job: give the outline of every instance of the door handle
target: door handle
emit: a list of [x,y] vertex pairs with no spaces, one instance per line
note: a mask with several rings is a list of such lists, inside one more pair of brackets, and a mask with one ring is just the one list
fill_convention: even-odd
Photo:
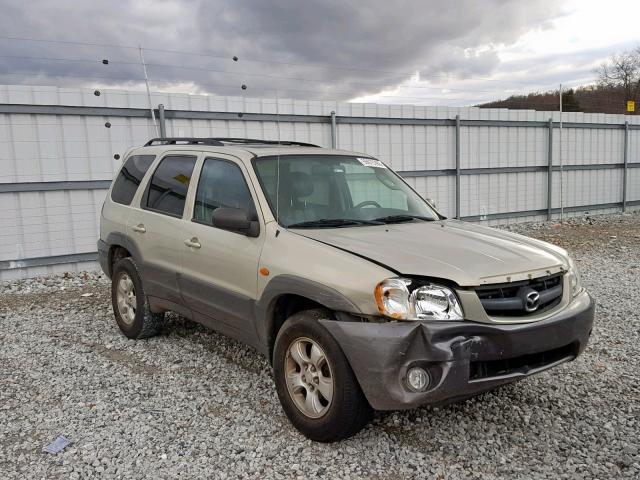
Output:
[[192,237],[194,238],[184,240],[184,244],[190,248],[199,249],[201,248],[201,245],[198,240],[197,237]]
[[140,223],[137,225],[132,227],[132,230],[139,233],[145,233],[146,231],[144,224]]

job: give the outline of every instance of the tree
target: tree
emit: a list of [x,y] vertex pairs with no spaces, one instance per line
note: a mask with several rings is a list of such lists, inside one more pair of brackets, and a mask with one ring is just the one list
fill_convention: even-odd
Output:
[[563,111],[570,112],[578,112],[582,111],[580,107],[580,104],[576,97],[573,88],[563,92],[562,95],[562,105]]
[[598,82],[601,86],[609,88],[619,88],[623,90],[627,100],[637,100],[640,93],[640,46],[634,50],[624,52],[620,54],[614,54],[608,62],[603,64],[598,70],[599,76]]

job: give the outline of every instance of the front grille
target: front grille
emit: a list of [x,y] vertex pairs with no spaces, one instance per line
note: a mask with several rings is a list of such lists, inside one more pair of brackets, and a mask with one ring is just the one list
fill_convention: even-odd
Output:
[[570,344],[562,347],[542,352],[524,355],[507,359],[487,361],[474,361],[470,362],[470,380],[478,380],[518,373],[527,373],[532,370],[540,368],[554,363],[564,359],[576,358],[576,344]]
[[563,277],[561,273],[525,281],[494,285],[489,285],[476,288],[476,292],[487,314],[493,316],[523,316],[548,310],[559,304],[563,291]]

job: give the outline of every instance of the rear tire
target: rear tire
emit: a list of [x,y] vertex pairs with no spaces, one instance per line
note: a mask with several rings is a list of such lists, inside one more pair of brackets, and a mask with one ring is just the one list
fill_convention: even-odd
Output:
[[166,323],[164,312],[160,313],[155,313],[150,310],[148,299],[144,291],[142,282],[136,265],[132,258],[128,257],[117,261],[113,268],[111,293],[113,310],[117,324],[124,335],[132,339],[142,339],[157,335]]
[[355,376],[347,360],[337,342],[317,320],[331,318],[331,313],[319,309],[299,312],[291,316],[280,329],[275,342],[273,361],[274,378],[278,395],[285,413],[293,425],[303,434],[312,440],[323,442],[332,442],[347,438],[357,433],[368,423],[372,415],[372,410],[362,392]]

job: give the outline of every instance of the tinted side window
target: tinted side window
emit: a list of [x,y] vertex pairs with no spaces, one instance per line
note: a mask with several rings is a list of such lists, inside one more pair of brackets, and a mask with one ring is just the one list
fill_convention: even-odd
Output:
[[130,204],[145,174],[155,159],[155,155],[135,155],[128,158],[119,173],[114,183],[111,194],[111,199],[115,202],[126,205]]
[[182,216],[189,184],[196,161],[196,157],[192,156],[172,155],[166,157],[162,160],[151,178],[147,192],[147,196],[146,207],[150,209],[178,217]]
[[256,214],[254,204],[243,174],[239,167],[231,162],[217,159],[206,159],[200,177],[196,194],[194,213],[194,220],[202,223],[211,224],[213,211],[219,207],[240,208],[248,212],[251,218],[255,218]]

